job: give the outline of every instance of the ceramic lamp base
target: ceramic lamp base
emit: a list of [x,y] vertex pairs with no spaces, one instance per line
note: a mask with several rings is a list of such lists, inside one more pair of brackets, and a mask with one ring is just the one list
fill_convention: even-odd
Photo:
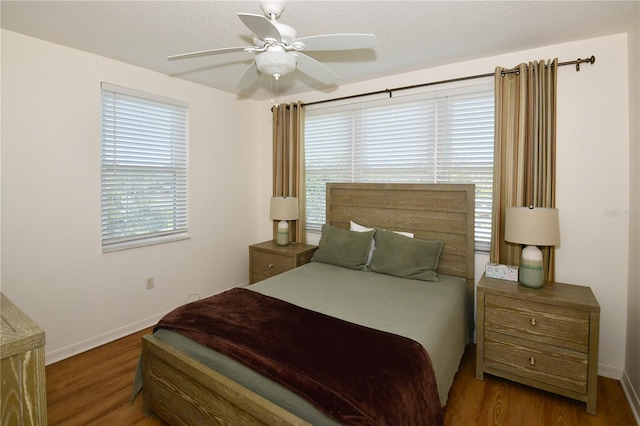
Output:
[[276,241],[277,245],[284,246],[288,245],[290,241],[289,240],[289,226],[287,220],[281,220],[278,224],[277,230]]
[[535,288],[541,288],[544,284],[543,263],[543,259],[541,250],[534,246],[526,246],[522,252],[521,263],[519,269],[519,282],[526,287]]

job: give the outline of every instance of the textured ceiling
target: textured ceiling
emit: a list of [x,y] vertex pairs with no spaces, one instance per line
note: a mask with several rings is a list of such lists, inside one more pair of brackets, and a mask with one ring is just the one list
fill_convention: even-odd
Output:
[[[393,74],[564,42],[626,32],[640,11],[640,1],[358,1],[289,1],[278,21],[295,27],[299,37],[331,33],[374,33],[379,40],[376,49],[309,53],[340,76],[339,85]],[[168,55],[200,50],[251,45],[250,32],[237,17],[238,12],[261,14],[258,1],[1,1],[1,24],[3,28],[164,73],[253,99],[269,99],[274,82],[264,75],[249,89],[240,93],[235,89],[238,78],[251,63],[255,55],[243,52],[170,62],[165,59]],[[331,91],[298,71],[279,80],[278,91],[282,96],[318,89]]]

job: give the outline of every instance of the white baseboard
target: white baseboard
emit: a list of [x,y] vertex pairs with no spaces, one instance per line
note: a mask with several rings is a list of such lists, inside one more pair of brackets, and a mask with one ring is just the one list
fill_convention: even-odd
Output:
[[635,418],[636,424],[640,425],[640,399],[637,391],[639,390],[634,389],[625,370],[623,374],[621,381],[622,387],[626,396]]
[[156,324],[166,313],[156,315],[134,323],[108,332],[54,351],[45,353],[45,364],[48,365],[54,363],[113,341],[129,335]]
[[[169,311],[147,318],[125,326],[102,334],[54,351],[45,353],[45,364],[48,365],[111,342],[149,327],[153,326],[170,311]],[[184,303],[200,299],[202,297],[198,294],[193,292]],[[249,282],[240,285],[240,287],[248,286]],[[214,294],[229,290],[225,289]],[[206,297],[212,296],[213,294],[203,296]]]
[[618,367],[614,367],[609,365],[599,364],[598,367],[598,375],[617,380],[621,380],[623,373],[623,369]]

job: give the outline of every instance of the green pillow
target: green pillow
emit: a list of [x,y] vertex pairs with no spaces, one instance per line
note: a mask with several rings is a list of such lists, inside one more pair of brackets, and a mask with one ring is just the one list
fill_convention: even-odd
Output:
[[444,242],[437,240],[423,240],[411,238],[392,232],[377,229],[375,235],[376,248],[373,254],[369,267],[372,271],[405,278],[427,281],[437,281],[437,276],[435,272]]
[[322,227],[322,235],[319,243],[319,247],[313,256],[312,261],[331,264],[352,269],[367,270],[366,263],[370,247],[372,243],[375,230],[367,232],[358,232],[340,229],[330,225],[324,224]]

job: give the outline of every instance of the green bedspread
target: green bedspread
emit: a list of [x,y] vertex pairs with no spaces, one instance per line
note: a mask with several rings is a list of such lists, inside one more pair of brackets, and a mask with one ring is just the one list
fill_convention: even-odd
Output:
[[[429,353],[435,371],[440,403],[444,406],[466,344],[469,343],[473,324],[472,298],[463,279],[440,275],[437,283],[404,279],[372,272],[358,271],[321,263],[313,262],[250,286],[246,288],[304,307],[355,323],[407,337],[421,343]],[[178,334],[167,330],[159,330],[155,336],[173,345],[203,363],[313,424],[336,424],[303,399],[229,358],[197,344]],[[136,389],[140,387],[138,374]]]

